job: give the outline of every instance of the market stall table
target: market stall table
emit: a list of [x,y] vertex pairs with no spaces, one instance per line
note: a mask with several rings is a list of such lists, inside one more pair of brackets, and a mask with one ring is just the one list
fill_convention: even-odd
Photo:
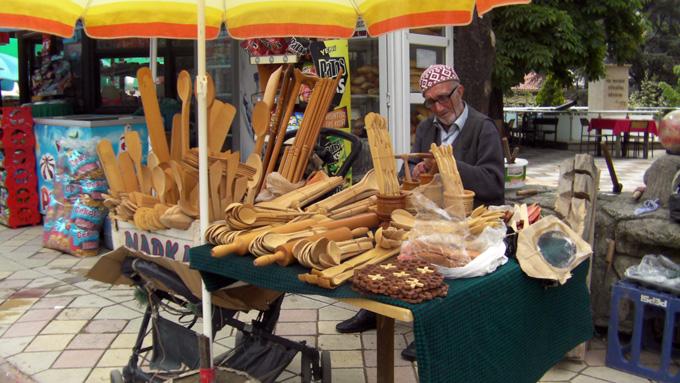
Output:
[[349,282],[332,291],[298,281],[297,275],[309,271],[299,265],[254,267],[250,256],[232,256],[213,258],[210,254],[210,245],[190,249],[190,266],[200,271],[208,291],[214,291],[236,280],[284,292],[327,296],[375,311],[379,317],[378,340],[378,382],[391,382],[393,378],[393,331],[394,319],[409,320],[406,309],[412,313],[417,349],[419,378],[421,382],[536,382],[571,349],[591,337],[593,332],[589,294],[585,281],[589,264],[585,262],[576,269],[572,278],[563,286],[547,287],[546,282],[526,277],[515,260],[511,260],[493,273],[483,277],[449,281],[448,297],[414,305],[382,296],[362,296],[352,290]]
[[[612,134],[617,137],[623,136],[621,151],[621,156],[626,158],[628,145],[630,141],[630,133],[644,133],[643,156],[646,160],[648,157],[649,134],[657,135],[657,130],[656,121],[652,120],[612,119],[614,118],[592,118],[589,123],[588,130],[596,130],[598,145],[601,140],[601,133],[603,129],[612,130]],[[599,144],[597,150],[597,156],[601,155]]]

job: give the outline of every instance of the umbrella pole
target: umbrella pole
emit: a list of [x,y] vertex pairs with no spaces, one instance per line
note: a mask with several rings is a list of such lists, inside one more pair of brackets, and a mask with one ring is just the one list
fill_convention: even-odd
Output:
[[[198,122],[199,170],[199,214],[201,241],[205,243],[205,232],[209,224],[208,187],[208,176],[207,172],[208,168],[207,137],[207,111],[206,92],[207,88],[206,67],[205,20],[205,0],[198,0],[197,5],[197,31],[198,35],[197,42],[198,67],[197,76]],[[205,336],[209,338],[209,353],[210,367],[213,367],[212,354],[212,340],[212,314],[211,295],[207,290],[203,281],[202,283],[202,298],[203,332]]]

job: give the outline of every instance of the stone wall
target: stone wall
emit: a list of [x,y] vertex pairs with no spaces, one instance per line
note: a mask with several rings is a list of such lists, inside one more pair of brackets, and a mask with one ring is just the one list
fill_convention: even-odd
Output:
[[[611,286],[624,275],[626,268],[639,263],[642,257],[647,254],[662,254],[680,263],[680,224],[670,221],[668,208],[661,208],[654,212],[636,216],[633,211],[641,205],[641,201],[634,201],[631,193],[623,193],[616,195],[601,192],[598,196],[592,273],[591,278],[591,301],[594,323],[598,326],[608,326]],[[529,185],[525,189],[532,188],[541,191],[536,195],[525,198],[518,198],[513,191],[506,191],[506,203],[537,203],[543,208],[543,215],[554,214],[555,189],[541,186]],[[607,238],[615,242],[615,251],[611,268],[606,262]]]

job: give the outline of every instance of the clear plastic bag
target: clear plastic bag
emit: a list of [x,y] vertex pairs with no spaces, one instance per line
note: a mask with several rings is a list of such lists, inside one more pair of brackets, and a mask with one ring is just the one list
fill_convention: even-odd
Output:
[[663,290],[670,291],[677,294],[680,293],[680,266],[668,258],[662,255],[645,255],[639,264],[627,268],[624,275],[626,279],[640,283],[653,285]]

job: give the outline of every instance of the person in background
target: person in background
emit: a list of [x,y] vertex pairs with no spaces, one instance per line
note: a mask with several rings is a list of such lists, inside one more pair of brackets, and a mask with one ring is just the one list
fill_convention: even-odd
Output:
[[[500,135],[492,119],[477,111],[463,101],[464,87],[452,66],[436,64],[427,68],[420,77],[420,86],[425,99],[424,106],[434,114],[419,124],[416,130],[415,141],[412,146],[412,153],[429,153],[431,143],[452,145],[454,155],[464,188],[475,192],[474,206],[483,205],[504,205],[504,160]],[[361,309],[355,316],[337,324],[335,329],[341,333],[360,332],[376,328],[376,317],[374,313]],[[417,163],[413,168],[413,177],[417,179],[420,174],[431,171],[434,160],[426,160]],[[412,361],[416,359],[415,343],[411,342],[402,352],[402,358]]]

